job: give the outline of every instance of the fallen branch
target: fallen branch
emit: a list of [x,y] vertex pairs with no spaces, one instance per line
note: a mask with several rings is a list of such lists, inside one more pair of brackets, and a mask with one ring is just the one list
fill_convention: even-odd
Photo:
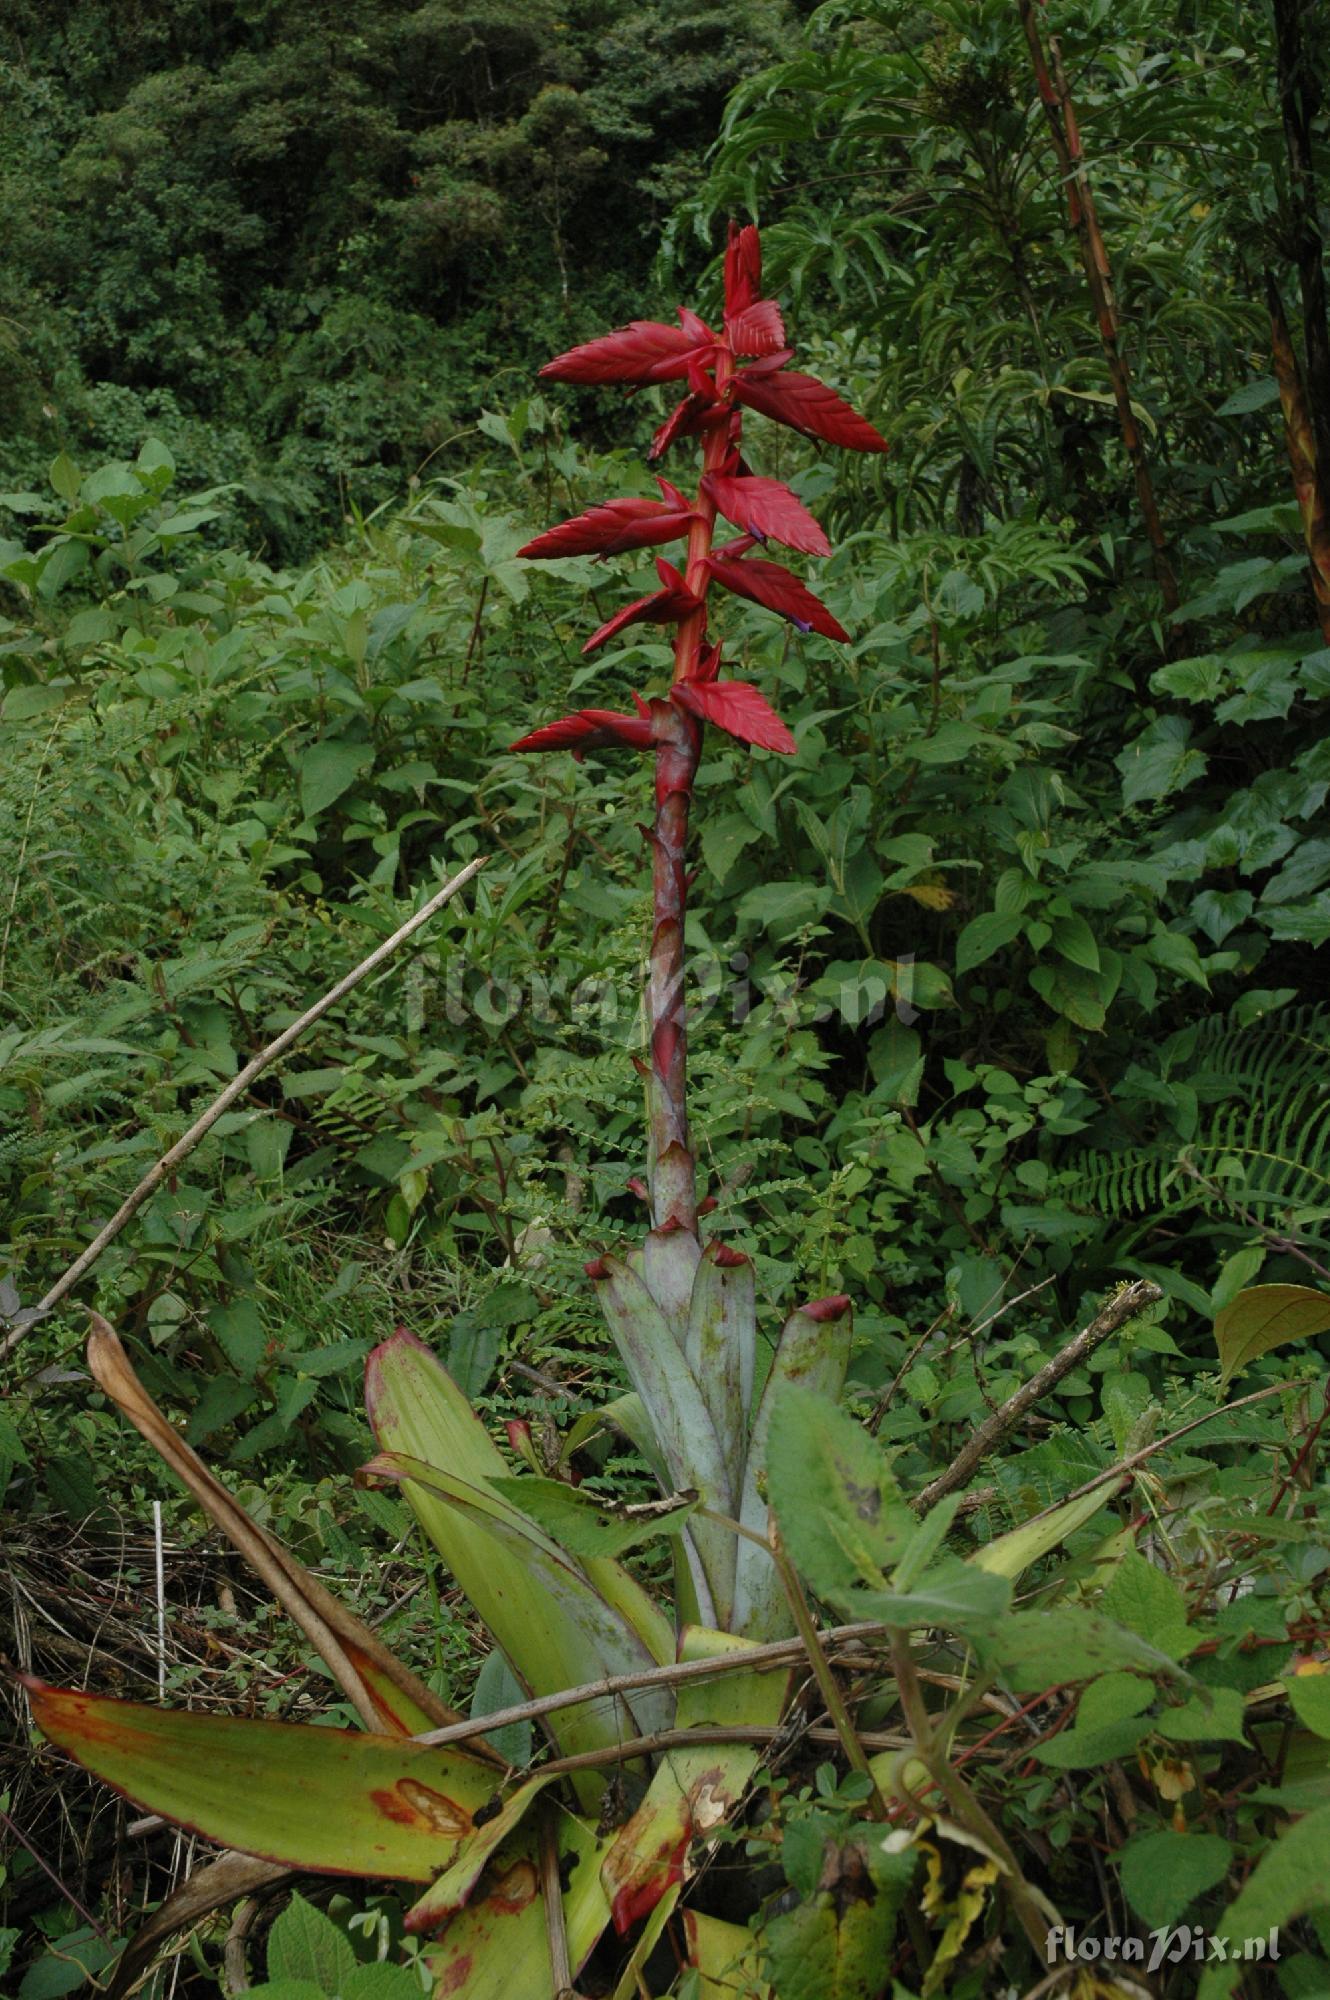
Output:
[[33,1324],[50,1313],[87,1272],[169,1174],[184,1161],[228,1109],[270,1065],[286,1052],[310,1027],[377,968],[451,900],[478,872],[488,857],[481,856],[469,863],[396,931],[291,1024],[239,1072],[173,1146],[153,1166],[83,1252],[55,1282],[35,1307],[15,1317],[10,1331],[0,1343],[0,1359],[7,1355]]
[[1026,1413],[1127,1321],[1164,1296],[1159,1286],[1149,1280],[1139,1280],[1124,1286],[1108,1300],[1094,1319],[978,1427],[951,1465],[916,1496],[914,1505],[925,1510],[947,1495],[966,1484],[983,1459],[1014,1429]]

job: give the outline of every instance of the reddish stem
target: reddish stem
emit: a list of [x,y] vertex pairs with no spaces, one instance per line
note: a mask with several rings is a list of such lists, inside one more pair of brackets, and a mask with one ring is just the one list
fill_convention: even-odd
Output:
[[[697,1235],[697,1190],[686,1108],[687,1032],[685,988],[686,849],[691,798],[702,744],[702,724],[670,703],[653,703],[657,728],[653,854],[653,920],[647,998],[651,1059],[649,1081],[651,1138],[649,1175],[652,1222],[657,1227],[671,1221]],[[703,604],[680,624],[676,637],[673,682],[695,678],[706,641],[706,597],[711,578],[705,562],[711,551],[717,509],[702,490],[695,502],[696,515],[689,532],[685,572],[687,585]],[[705,434],[703,473],[721,471],[738,430],[738,416],[721,406]],[[734,364],[724,351],[717,359],[716,388],[723,396]]]

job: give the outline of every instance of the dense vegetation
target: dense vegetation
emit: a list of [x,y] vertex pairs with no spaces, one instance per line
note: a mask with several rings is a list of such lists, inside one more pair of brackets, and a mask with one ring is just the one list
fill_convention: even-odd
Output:
[[[470,1698],[476,1637],[399,1502],[349,1484],[367,1449],[358,1378],[369,1347],[405,1319],[490,1414],[558,1428],[620,1383],[581,1265],[636,1226],[644,773],[595,752],[584,767],[508,753],[520,730],[585,703],[616,707],[669,671],[654,635],[584,661],[586,571],[514,556],[537,529],[631,483],[669,388],[629,403],[535,388],[544,356],[645,308],[663,316],[712,256],[727,214],[760,215],[770,270],[817,370],[874,417],[893,450],[847,469],[772,426],[752,431],[755,470],[789,481],[835,533],[816,588],[854,637],[840,650],[726,604],[728,656],[778,701],[800,744],[789,763],[709,736],[695,837],[693,1127],[722,1228],[756,1260],[760,1300],[849,1292],[857,1305],[851,1400],[916,1493],[1124,1278],[1153,1279],[1166,1296],[1061,1380],[970,1481],[955,1539],[985,1540],[1237,1395],[1271,1392],[1158,1452],[1041,1579],[1173,1649],[1220,1699],[1146,1715],[1141,1681],[1109,1672],[1076,1714],[1074,1661],[1017,1680],[1021,1731],[978,1753],[990,1810],[1083,1932],[1105,1936],[1242,1916],[1287,1927],[1277,1990],[1307,2000],[1330,1986],[1324,1339],[1274,1348],[1221,1385],[1213,1322],[1251,1285],[1330,1286],[1330,1030],[1316,956],[1330,933],[1330,660],[1272,356],[1268,280],[1292,325],[1311,447],[1330,465],[1322,260],[1325,50],[1293,1],[1141,0],[1040,10],[1040,33],[1058,32],[1116,302],[1106,348],[1053,139],[1015,3],[748,5],[256,4],[12,5],[1,29],[0,568],[0,1196],[5,1313],[30,1305],[220,1085],[466,858],[490,856],[474,888],[391,969],[327,1016],[146,1205],[60,1311],[26,1330],[8,1357],[0,1461],[12,1526],[7,1649],[52,1678],[157,1695],[150,1514],[160,1475],[79,1368],[86,1304],[117,1324],[149,1388],[266,1520],[423,1662],[445,1699]],[[0,1908],[21,2000],[72,1991],[179,1872],[171,1834],[127,1842],[114,1806],[15,1734],[0,1794],[77,1904],[13,1843]],[[328,1689],[167,1496],[168,1691],[256,1714],[322,1710]],[[764,1877],[754,1927],[778,1995],[1003,1992],[992,1877],[970,1880],[951,1849],[923,1930],[878,1913],[837,1988]],[[810,1755],[769,1802],[801,1906],[851,1926],[821,1866],[863,1838],[859,1780]],[[1322,1845],[1279,1907],[1254,1891],[1262,1857],[1315,1820]],[[594,1490],[641,1498],[650,1485],[628,1445],[601,1437],[580,1462]],[[179,1990],[216,1991],[225,1926],[201,1929]],[[1157,1973],[1170,1996],[1198,1990],[1192,1960]],[[608,571],[590,593],[605,616],[628,590]]]

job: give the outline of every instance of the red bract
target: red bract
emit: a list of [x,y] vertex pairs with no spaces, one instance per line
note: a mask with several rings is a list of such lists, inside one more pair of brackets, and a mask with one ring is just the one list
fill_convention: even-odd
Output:
[[885,452],[890,448],[875,428],[825,384],[805,374],[769,372],[760,364],[734,377],[733,392],[742,404],[808,436],[862,452]]
[[607,556],[676,540],[687,534],[692,521],[698,516],[686,498],[665,479],[657,479],[665,499],[623,498],[601,503],[541,534],[516,552],[526,560],[585,555]]
[[703,496],[712,500],[720,514],[747,534],[761,540],[772,539],[804,553],[827,557],[832,549],[820,525],[787,486],[771,478],[707,473],[702,480]]
[[[888,448],[878,431],[829,387],[787,367],[793,356],[778,303],[762,294],[762,254],[756,227],[731,227],[725,258],[722,331],[681,307],[679,327],[643,320],[571,349],[540,371],[547,378],[583,384],[684,382],[687,391],[651,440],[652,460],[690,436],[702,439],[703,474],[695,502],[661,479],[661,501],[637,498],[606,501],[538,536],[520,552],[533,559],[582,554],[604,557],[688,537],[681,568],[656,559],[661,588],[626,605],[596,631],[582,650],[590,653],[639,622],[675,626],[673,677],[668,700],[635,698],[636,715],[586,708],[535,731],[514,747],[532,749],[652,748],[655,759],[655,817],[649,830],[654,904],[648,990],[651,1114],[650,1204],[657,1232],[669,1225],[696,1234],[698,1209],[685,1106],[686,1034],[683,951],[689,810],[705,725],[713,724],[743,743],[789,755],[795,738],[753,685],[718,679],[720,650],[707,636],[708,600],[712,583],[778,613],[802,629],[841,641],[849,636],[828,608],[789,569],[747,553],[767,538],[814,556],[831,553],[824,531],[786,484],[751,473],[740,455],[744,412],[753,409],[803,434],[869,453]],[[742,531],[725,547],[712,547],[718,514]]]
[[702,609],[702,599],[690,590],[678,570],[659,557],[656,566],[663,587],[660,591],[637,600],[625,607],[596,631],[583,647],[584,654],[590,654],[626,627],[638,623],[677,623]]
[[718,554],[705,558],[711,576],[725,588],[783,616],[805,632],[812,630],[836,640],[845,641],[850,636],[823,603],[807,589],[800,579],[780,565],[760,559],[736,559],[728,555]]
[[630,716],[607,710],[585,709],[540,728],[514,743],[512,750],[555,750],[568,748],[579,761],[587,749],[621,746],[643,749],[650,747],[653,739],[652,725],[645,704],[639,704],[639,716]]
[[634,321],[627,327],[573,349],[542,366],[541,377],[585,384],[615,382],[646,383],[680,378],[687,373],[689,358],[700,342],[688,329],[655,322]]
[[741,741],[786,754],[792,754],[797,746],[791,733],[756,688],[745,682],[679,682],[672,691],[672,699],[702,719],[713,723]]

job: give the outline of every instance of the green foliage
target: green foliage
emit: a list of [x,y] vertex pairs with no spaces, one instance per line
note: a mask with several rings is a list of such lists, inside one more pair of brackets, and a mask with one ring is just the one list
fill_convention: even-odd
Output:
[[396,496],[408,474],[472,456],[502,369],[505,396],[525,381],[514,354],[566,346],[574,270],[579,315],[627,318],[651,252],[645,220],[697,184],[697,164],[731,86],[774,52],[789,18],[783,0],[694,0],[685,8],[644,0],[626,10],[587,0],[567,8],[502,0],[360,0],[329,15],[301,0],[212,15],[180,3],[127,19],[112,6],[47,7],[20,0],[0,27],[0,190],[6,251],[0,289],[0,483],[28,484],[55,450],[133,455],[148,432],[164,436],[196,484],[234,483],[228,517],[288,555],[305,552],[340,521]]
[[[288,1],[236,10],[20,9],[3,31],[0,592],[0,875],[0,1311],[30,1304],[225,1080],[473,853],[491,856],[468,908],[453,907],[396,970],[328,1015],[145,1206],[77,1295],[121,1325],[146,1383],[268,1526],[370,1597],[449,1702],[470,1697],[478,1650],[443,1560],[413,1539],[405,1609],[371,1580],[412,1526],[401,1502],[342,1477],[368,1451],[357,1386],[363,1358],[400,1318],[430,1342],[483,1417],[526,1420],[531,1458],[498,1490],[563,1536],[622,1547],[635,1585],[663,1596],[678,1519],[627,1528],[652,1481],[604,1403],[627,1387],[580,1270],[635,1229],[638,1142],[641,773],[593,756],[577,773],[506,754],[521,726],[659,681],[667,656],[652,638],[582,661],[586,578],[514,559],[534,529],[625,484],[597,397],[562,417],[528,383],[543,354],[634,310],[657,235],[681,265],[725,209],[760,211],[772,277],[832,376],[891,436],[890,458],[832,473],[791,436],[752,424],[753,469],[786,479],[840,531],[817,588],[855,636],[842,658],[726,606],[729,652],[781,695],[800,753],[782,764],[711,738],[699,779],[692,953],[694,1132],[724,1238],[754,1259],[762,1384],[782,1300],[846,1290],[859,1307],[849,1417],[798,1388],[764,1406],[771,1486],[790,1555],[829,1614],[888,1619],[912,1646],[936,1743],[1039,1889],[1083,1936],[1098,1935],[1106,1893],[1132,1930],[1182,1922],[1236,1939],[1282,1925],[1289,1992],[1324,1986],[1326,1491],[1319,1431],[1326,1335],[1253,1340],[1248,1300],[1325,1279],[1326,1015],[1316,998],[1330,878],[1327,651],[1314,623],[1265,343],[1260,270],[1287,248],[1269,22],[1249,9],[1094,6],[1057,15],[1120,304],[1137,409],[1183,600],[1172,620],[1160,600],[1014,6],[832,4],[796,31],[785,8],[353,6],[335,21]],[[879,1652],[851,1683],[880,1792],[929,1802],[885,1837],[824,1719],[772,1770],[698,1874],[738,1925],[692,1911],[670,1934],[700,1969],[802,1991],[985,1993],[1020,1949],[1005,1862],[932,1786]],[[71,1367],[81,1313],[32,1327],[0,1424],[0,1481],[13,1514],[59,1544],[71,1520],[144,1519],[160,1476]],[[424,1989],[393,1898],[276,1919],[266,1991],[394,2000]],[[985,1460],[956,1512],[914,1513],[914,1496],[1126,1273],[1154,1276],[1166,1300],[1065,1376]],[[101,1974],[103,1946],[14,1852],[0,1916],[26,1925],[9,1974],[27,2000]],[[275,1717],[304,1659],[266,1621],[203,1607],[236,1701]],[[751,1630],[788,1609],[748,1545]],[[479,1674],[477,1715],[522,1692],[493,1650]],[[1139,1469],[1049,1517],[1070,1492],[1152,1445]],[[707,123],[734,84],[718,153],[702,166]],[[1194,1990],[1192,1962],[1160,1968],[1168,2000]],[[754,1472],[739,1516],[764,1521],[767,1474]],[[542,1751],[521,1725],[502,1749],[525,1766]],[[213,1698],[173,1662],[171,1698]]]

